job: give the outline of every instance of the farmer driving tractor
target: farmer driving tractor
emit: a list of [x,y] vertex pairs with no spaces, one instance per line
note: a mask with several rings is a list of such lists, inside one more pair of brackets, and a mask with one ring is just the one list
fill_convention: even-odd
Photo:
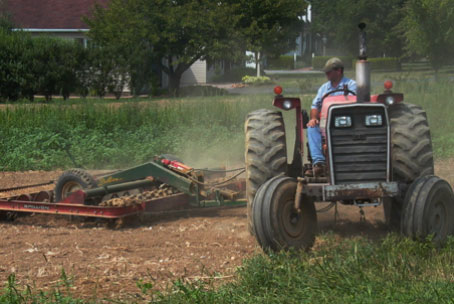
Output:
[[344,76],[344,64],[339,58],[333,57],[327,61],[324,67],[324,71],[328,81],[322,85],[319,89],[316,97],[314,98],[310,115],[310,119],[307,125],[307,133],[310,152],[312,159],[312,169],[307,170],[305,173],[306,176],[325,176],[326,168],[326,164],[325,157],[322,150],[322,137],[319,125],[320,115],[324,95],[328,92],[335,90],[340,90],[330,95],[333,96],[345,94],[341,91],[346,84],[348,88],[347,89],[356,93],[356,83],[355,81]]

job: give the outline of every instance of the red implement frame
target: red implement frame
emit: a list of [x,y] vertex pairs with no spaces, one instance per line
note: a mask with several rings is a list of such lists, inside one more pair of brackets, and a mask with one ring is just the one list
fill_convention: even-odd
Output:
[[37,213],[69,215],[115,219],[113,218],[120,218],[144,212],[165,211],[179,209],[183,209],[189,207],[192,198],[188,195],[184,194],[177,194],[162,198],[150,200],[137,205],[121,207],[100,206],[90,205],[84,205],[85,197],[85,193],[80,190],[71,195],[62,202],[56,203],[34,201],[31,199],[39,197],[39,193],[18,196],[10,198],[4,198],[0,199],[0,211]]

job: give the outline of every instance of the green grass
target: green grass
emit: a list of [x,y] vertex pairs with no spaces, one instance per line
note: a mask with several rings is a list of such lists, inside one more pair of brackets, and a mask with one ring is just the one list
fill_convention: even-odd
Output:
[[0,303],[20,304],[25,303],[47,303],[70,304],[95,303],[95,300],[78,299],[71,291],[72,283],[70,278],[66,274],[63,269],[59,281],[50,291],[37,291],[31,286],[22,286],[17,282],[14,274],[10,275],[4,287],[0,292]]
[[0,170],[23,170],[63,168],[72,166],[65,151],[69,149],[79,163],[89,168],[107,168],[128,166],[149,160],[155,155],[162,153],[171,153],[179,155],[195,165],[200,165],[199,160],[213,158],[213,162],[224,159],[228,162],[242,161],[243,119],[250,110],[271,105],[270,98],[255,97],[223,97],[197,98],[174,99],[163,105],[152,101],[148,103],[128,102],[118,107],[110,107],[104,104],[77,104],[72,106],[60,104],[39,106],[20,105],[16,107],[0,110]]
[[391,235],[380,241],[374,242],[362,237],[351,238],[339,243],[333,235],[327,234],[319,237],[322,243],[320,247],[308,253],[302,252],[282,253],[269,256],[257,255],[245,261],[243,265],[237,272],[237,277],[234,282],[215,287],[215,280],[188,284],[177,283],[165,293],[155,294],[158,303],[452,303],[454,296],[454,242],[452,238],[445,248],[437,249],[429,242],[417,242]]
[[[444,248],[436,248],[430,240],[421,242],[413,241],[391,234],[380,240],[374,242],[366,237],[352,237],[341,240],[330,232],[318,236],[319,246],[310,252],[293,252],[268,255],[260,254],[245,260],[242,266],[237,269],[235,278],[231,283],[218,284],[220,277],[213,274],[212,279],[188,283],[178,279],[168,290],[154,292],[152,283],[137,282],[138,294],[130,295],[132,299],[141,299],[140,302],[169,303],[451,303],[454,296],[454,239],[450,239]],[[61,282],[50,292],[39,292],[30,287],[18,285],[12,275],[0,295],[0,303],[80,303],[108,301],[119,303],[130,303],[136,301],[112,299],[99,299],[81,300],[71,293],[71,283],[64,273]]]
[[94,303],[103,301],[121,303],[145,302],[164,303],[452,303],[454,296],[454,239],[450,239],[444,248],[436,248],[430,240],[421,242],[413,241],[391,234],[380,240],[374,242],[366,237],[352,237],[341,240],[331,233],[325,233],[318,237],[319,241],[316,249],[309,252],[299,252],[281,253],[269,255],[258,254],[251,258],[244,260],[243,266],[239,267],[232,282],[219,284],[220,277],[215,274],[209,279],[188,283],[181,280],[176,281],[168,290],[154,292],[152,283],[137,281],[138,293],[129,296],[132,300],[105,299],[93,298],[89,300],[78,299],[76,294],[71,293],[71,281],[63,271],[60,283],[48,292],[41,292],[29,286],[22,286],[16,283],[14,276],[10,277],[0,296],[0,303]]
[[[54,102],[49,105],[38,105],[22,104],[0,111],[0,170],[27,170],[65,168],[74,167],[67,154],[68,149],[79,164],[91,169],[104,168],[121,168],[148,161],[155,155],[166,153],[176,154],[192,166],[214,166],[242,163],[244,146],[243,123],[248,112],[263,107],[271,107],[272,94],[244,96],[235,95],[227,96],[175,98],[162,101],[141,99],[126,100],[111,108],[106,100],[72,100],[68,102]],[[451,100],[454,95],[454,81],[448,72],[440,74],[439,81],[435,82],[430,71],[421,72],[395,72],[373,74],[373,92],[378,93],[382,91],[382,84],[385,79],[395,80],[394,91],[405,92],[405,101],[420,105],[426,109],[432,132],[435,155],[439,158],[454,157],[454,124],[450,124],[454,111],[454,106]],[[305,109],[309,107],[317,87],[326,80],[321,76],[276,79],[275,82],[284,85],[284,94],[286,88],[299,88]],[[293,132],[294,112],[284,114],[290,132]]]

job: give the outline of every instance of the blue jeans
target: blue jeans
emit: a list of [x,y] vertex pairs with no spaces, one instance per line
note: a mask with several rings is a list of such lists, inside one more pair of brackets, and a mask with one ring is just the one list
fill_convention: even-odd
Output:
[[322,151],[322,139],[321,132],[319,126],[315,126],[317,127],[309,127],[305,130],[307,130],[307,136],[311,155],[313,164],[321,163],[325,163],[325,158]]

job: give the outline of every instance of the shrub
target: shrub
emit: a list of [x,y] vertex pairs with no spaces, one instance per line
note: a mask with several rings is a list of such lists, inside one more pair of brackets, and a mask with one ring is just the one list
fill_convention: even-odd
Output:
[[112,50],[98,47],[94,47],[86,49],[78,43],[68,40],[43,36],[33,38],[25,32],[14,32],[0,28],[0,99],[4,101],[15,101],[21,99],[33,100],[34,94],[43,94],[48,101],[53,95],[60,94],[66,100],[71,93],[77,92],[83,97],[87,96],[90,91],[101,97],[108,92],[114,93],[116,97],[120,96],[124,86],[131,79],[127,76],[130,71],[130,66],[124,58]]
[[254,68],[240,67],[236,67],[231,69],[231,70],[226,72],[222,75],[217,75],[212,77],[211,81],[215,83],[228,82],[238,82],[242,81],[242,77],[246,75],[248,76],[252,76],[256,75],[256,71]]
[[78,65],[77,58],[77,50],[79,46],[74,42],[56,38],[44,37],[32,38],[32,48],[29,50],[30,54],[30,66],[35,78],[35,86],[36,92],[45,95],[46,100],[50,100],[54,94],[61,94],[66,100],[69,96],[76,88],[76,70]]
[[342,60],[343,63],[345,68],[348,69],[352,68],[352,62],[353,58],[349,56],[316,56],[312,58],[312,65],[313,69],[318,70],[322,70],[325,65],[325,64],[329,59],[333,57],[337,57]]
[[34,88],[30,85],[33,81],[34,77],[28,64],[30,57],[28,53],[31,41],[29,37],[21,34],[22,33],[11,32],[8,30],[0,29],[0,95],[3,100],[14,100],[31,95],[33,95]]
[[285,55],[283,55],[276,58],[268,58],[267,63],[268,64],[267,68],[270,69],[293,69],[294,67],[294,60],[293,56]]
[[78,70],[84,66],[81,54],[82,46],[74,42],[66,40],[41,36],[34,38],[23,32],[13,32],[6,30],[0,30],[0,98],[3,100],[13,101],[24,98],[32,100],[34,95],[38,93],[45,95],[46,100],[50,100],[53,94],[61,94],[65,99],[68,98],[70,93],[75,91],[78,83]]
[[271,83],[271,79],[269,77],[265,76],[255,77],[257,76],[245,76],[242,78],[242,82],[246,84],[259,85]]

